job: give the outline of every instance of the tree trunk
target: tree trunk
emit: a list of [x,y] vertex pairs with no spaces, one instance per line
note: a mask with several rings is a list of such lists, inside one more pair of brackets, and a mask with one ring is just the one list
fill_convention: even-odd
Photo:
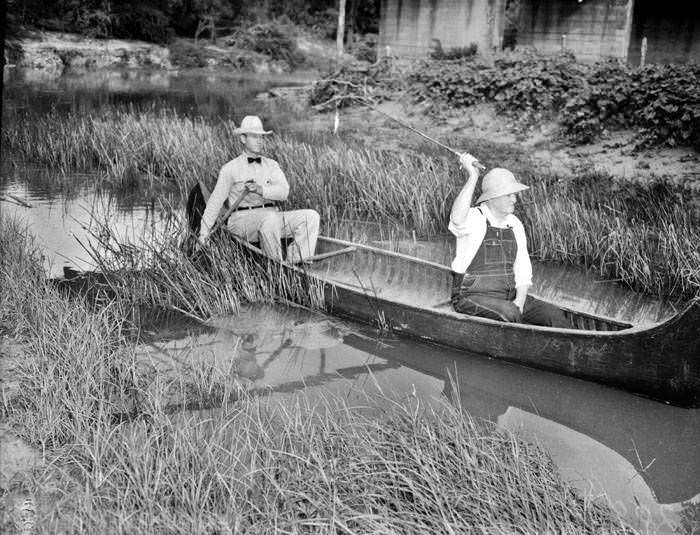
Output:
[[350,47],[353,47],[355,43],[355,37],[357,25],[357,17],[359,2],[359,0],[350,0],[349,12],[348,19],[349,19],[347,24],[348,28],[347,43]]
[[336,56],[336,68],[339,69],[340,68],[343,52],[343,47],[345,24],[345,14],[346,0],[339,0],[338,27],[337,38],[336,43],[337,47]]

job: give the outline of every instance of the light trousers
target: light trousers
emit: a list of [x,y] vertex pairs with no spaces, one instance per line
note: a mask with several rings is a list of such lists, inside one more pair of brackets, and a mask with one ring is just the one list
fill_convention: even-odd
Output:
[[228,220],[228,229],[235,235],[248,241],[260,243],[260,247],[268,257],[279,260],[283,259],[281,243],[281,238],[292,238],[293,242],[287,246],[287,261],[297,263],[314,255],[320,224],[320,216],[314,209],[307,209],[280,211],[275,207],[235,211]]

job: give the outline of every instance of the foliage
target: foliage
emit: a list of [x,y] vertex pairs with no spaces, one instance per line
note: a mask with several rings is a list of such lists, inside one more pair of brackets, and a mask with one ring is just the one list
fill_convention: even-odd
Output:
[[560,108],[566,101],[570,92],[579,86],[581,73],[584,67],[577,63],[572,55],[567,53],[549,56],[539,56],[533,50],[503,53],[492,60],[480,57],[447,61],[422,61],[413,68],[408,77],[412,87],[412,93],[418,101],[428,101],[437,107],[461,108],[488,101],[494,101],[499,111],[513,117],[532,119]]
[[580,63],[569,53],[541,57],[530,49],[504,52],[492,59],[477,56],[461,60],[422,61],[415,64],[407,75],[414,99],[428,103],[436,110],[464,108],[481,102],[494,102],[499,112],[530,124],[543,118],[556,117],[565,136],[577,143],[592,142],[609,130],[624,128],[638,129],[638,145],[700,146],[700,64],[674,65],[650,65],[632,69],[614,59],[591,65]]
[[469,46],[460,47],[456,47],[445,50],[443,49],[441,41],[438,39],[432,39],[434,45],[430,53],[430,58],[434,60],[452,60],[469,58],[477,54],[477,44],[472,42]]
[[640,128],[638,140],[640,145],[663,144],[674,146],[678,145],[700,147],[700,64],[678,65],[652,65],[631,69],[620,63],[612,60],[594,65],[582,91],[571,99],[562,111],[561,122],[569,138],[576,142],[583,143],[593,141],[607,129],[629,127]]
[[350,51],[358,60],[373,63],[377,61],[377,34],[366,34],[351,45]]
[[170,15],[173,7],[179,4],[181,0],[126,0],[118,2],[107,0],[8,0],[8,26],[15,28],[23,26],[49,30],[74,32],[93,37],[111,37],[141,39],[157,42],[164,42],[170,39],[172,33]]
[[237,46],[267,55],[273,59],[286,61],[291,65],[298,65],[304,61],[304,56],[298,49],[291,30],[288,26],[277,21],[272,22],[257,24],[241,31],[232,39]]
[[[269,0],[259,3],[251,3],[243,0],[7,0],[8,36],[23,27],[59,31],[75,32],[94,37],[113,37],[134,38],[163,42],[176,35],[193,37],[202,21],[206,20],[212,23],[210,28],[251,26],[272,19],[286,17],[295,23],[315,30],[324,35],[334,37],[337,30],[337,0]],[[349,0],[347,10],[348,28],[361,34],[378,32],[379,0]]]
[[214,47],[205,47],[195,44],[192,40],[186,39],[177,39],[169,45],[170,55],[170,59],[173,65],[179,68],[204,67],[214,64],[219,65],[230,65],[232,68],[244,70],[252,70],[256,63],[261,60],[260,55],[251,51],[235,49],[233,50],[227,50]]
[[115,21],[112,36],[119,38],[139,39],[152,42],[161,43],[169,42],[175,34],[170,27],[170,20],[167,14],[161,10],[151,6],[138,3],[130,5],[121,3],[116,10],[113,17]]

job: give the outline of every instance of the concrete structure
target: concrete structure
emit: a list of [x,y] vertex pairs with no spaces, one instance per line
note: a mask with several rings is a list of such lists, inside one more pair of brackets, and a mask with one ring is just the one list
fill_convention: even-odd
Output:
[[689,1],[681,0],[634,0],[633,21],[627,60],[633,65],[639,65],[641,58],[642,43],[646,37],[646,63],[683,63],[692,61],[700,62],[700,2],[696,0]]
[[413,57],[425,57],[435,45],[435,40],[439,40],[443,49],[469,46],[472,42],[476,44],[479,52],[486,53],[500,46],[503,30],[505,7],[505,0],[382,0],[380,11],[379,54],[385,54],[387,45],[393,55]]
[[565,49],[574,53],[577,58],[583,60],[594,60],[605,57],[626,58],[631,30],[631,15],[633,0],[546,0],[521,0],[520,15],[516,38],[517,44],[534,46],[541,53],[554,53]]
[[516,28],[510,28],[507,40],[514,40],[517,45],[530,45],[544,53],[553,53],[565,50],[573,52],[578,59],[593,61],[608,57],[616,57],[637,66],[643,61],[648,63],[700,61],[700,1],[669,0],[537,0],[382,0],[379,45],[381,55],[389,47],[392,54],[402,56],[425,56],[434,44],[432,39],[439,39],[444,49],[465,46],[476,43],[481,54],[500,48],[503,41],[506,5],[519,9]]
[[516,40],[518,44],[531,45],[545,53],[569,50],[582,60],[596,60],[607,57],[621,58],[636,66],[640,64],[644,48],[646,63],[683,62],[700,59],[700,16],[696,2],[688,2],[681,0],[576,0],[521,0],[519,23]]

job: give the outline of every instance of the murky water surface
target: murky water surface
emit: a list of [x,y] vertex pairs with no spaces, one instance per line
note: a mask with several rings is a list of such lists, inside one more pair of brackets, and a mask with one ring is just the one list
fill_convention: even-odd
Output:
[[[607,495],[615,508],[644,533],[672,533],[681,516],[700,504],[700,410],[679,409],[595,384],[397,338],[380,338],[370,328],[289,307],[247,307],[234,317],[215,318],[206,325],[164,324],[151,326],[147,342],[138,348],[142,357],[167,368],[173,361],[214,365],[223,375],[232,375],[265,395],[284,396],[300,391],[309,396],[333,394],[360,400],[366,392],[390,392],[399,396],[416,395],[428,401],[444,396],[462,405],[465,410],[544,445],[566,479],[591,496]],[[137,243],[158,233],[168,215],[163,206],[178,202],[169,192],[125,192],[95,191],[89,175],[57,176],[50,170],[3,164],[0,187],[0,212],[25,221],[45,253],[47,276],[62,276],[64,269],[90,269],[95,266],[88,251],[99,246],[100,231],[106,224],[114,235]],[[116,99],[153,106],[175,101],[181,93],[184,113],[204,114],[229,109],[222,92],[207,96],[201,78],[187,83],[161,79],[147,80],[107,76],[103,86],[79,80],[26,82],[9,89],[30,86],[37,92],[61,97],[68,109],[76,110]],[[580,309],[634,321],[653,322],[674,312],[672,306],[628,291],[614,283],[606,283],[576,269],[537,264],[535,291],[543,296],[564,301]],[[420,240],[403,233],[360,222],[347,222],[336,235],[448,263],[452,244],[444,236]],[[280,82],[261,81],[260,91]],[[15,105],[31,105],[31,100],[14,99]]]
[[147,334],[150,342],[141,345],[140,356],[167,369],[173,360],[182,366],[212,370],[220,377],[237,376],[257,393],[286,399],[291,393],[302,392],[313,401],[316,396],[341,396],[350,403],[366,401],[365,394],[383,393],[401,397],[418,396],[427,403],[445,396],[477,418],[488,420],[540,444],[549,452],[565,478],[590,497],[606,495],[615,508],[644,533],[672,533],[682,511],[700,501],[700,463],[697,458],[700,441],[700,411],[680,409],[588,382],[508,364],[479,356],[392,337],[379,337],[373,329],[295,308],[268,305],[245,307],[238,316],[215,318],[206,325],[163,325]]

